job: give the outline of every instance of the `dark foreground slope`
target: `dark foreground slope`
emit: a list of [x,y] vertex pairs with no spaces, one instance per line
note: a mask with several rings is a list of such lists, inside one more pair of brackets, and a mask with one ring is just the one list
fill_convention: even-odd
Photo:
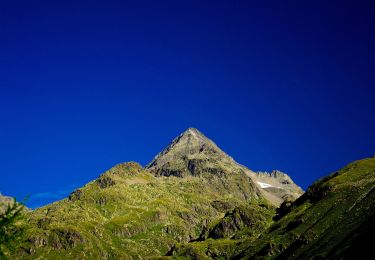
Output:
[[360,256],[371,256],[373,251],[372,244],[375,228],[375,158],[369,158],[354,162],[342,169],[320,180],[311,186],[306,193],[288,207],[281,207],[274,223],[265,234],[254,243],[244,243],[237,249],[242,252],[234,256],[237,258],[256,259],[268,258],[287,259],[365,259]]

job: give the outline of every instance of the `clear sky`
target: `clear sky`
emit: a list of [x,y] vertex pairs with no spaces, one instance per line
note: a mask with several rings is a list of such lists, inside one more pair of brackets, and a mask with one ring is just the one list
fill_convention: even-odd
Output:
[[225,151],[241,163],[254,170],[268,170],[277,169],[287,172],[303,189],[314,181],[354,160],[375,155],[375,149],[375,78],[375,1],[370,1],[111,1],[27,1],[1,0],[0,8],[0,190],[3,194],[15,196],[20,199],[31,194],[27,205],[34,207],[62,198],[75,188],[83,185],[117,163],[134,160],[145,165],[176,136],[189,127],[196,127],[213,140]]

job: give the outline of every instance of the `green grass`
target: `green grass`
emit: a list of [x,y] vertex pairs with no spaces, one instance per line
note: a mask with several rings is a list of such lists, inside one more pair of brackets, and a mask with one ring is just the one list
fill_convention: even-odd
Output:
[[[13,257],[21,259],[35,258],[60,259],[73,259],[124,258],[128,257],[141,258],[163,256],[177,243],[185,243],[200,236],[203,229],[223,217],[224,212],[215,208],[211,205],[213,201],[222,201],[230,205],[236,206],[262,202],[256,198],[244,199],[243,192],[247,192],[246,182],[236,186],[236,182],[244,182],[240,175],[234,174],[223,181],[219,178],[191,177],[182,178],[170,177],[155,177],[136,163],[128,163],[118,165],[101,175],[98,179],[87,184],[71,199],[65,199],[38,209],[30,213],[28,223],[30,227],[18,252]],[[244,186],[239,190],[240,185]]]
[[[76,195],[28,213],[27,231],[17,253],[11,258],[22,259],[122,259],[147,258],[205,259],[252,258],[270,258],[307,259],[317,256],[328,258],[343,255],[357,237],[366,230],[364,224],[375,218],[375,157],[353,162],[341,170],[321,179],[312,185],[303,196],[289,206],[288,210],[274,222],[275,209],[262,199],[253,194],[251,185],[241,174],[234,172],[230,175],[222,177],[206,176],[180,178],[176,177],[155,177],[136,163],[119,164],[99,177],[102,181],[95,180],[82,187]],[[212,238],[213,231],[224,235],[216,240]]]
[[[237,256],[248,258],[261,258],[266,257],[271,258],[306,259],[317,256],[323,257],[327,258],[335,252],[339,252],[338,245],[347,239],[365,221],[374,215],[375,203],[375,158],[369,158],[352,163],[341,170],[326,177],[318,181],[309,188],[305,194],[292,204],[291,211],[271,226],[267,232],[259,239],[253,243],[243,243],[238,250],[243,252]],[[342,249],[342,256],[345,250]]]

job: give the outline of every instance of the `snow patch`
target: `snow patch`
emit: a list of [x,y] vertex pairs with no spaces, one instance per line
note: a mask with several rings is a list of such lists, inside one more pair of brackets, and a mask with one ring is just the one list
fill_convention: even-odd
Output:
[[276,187],[270,184],[257,181],[257,182],[260,186],[262,188],[268,188],[272,187],[276,188],[280,188],[281,187]]

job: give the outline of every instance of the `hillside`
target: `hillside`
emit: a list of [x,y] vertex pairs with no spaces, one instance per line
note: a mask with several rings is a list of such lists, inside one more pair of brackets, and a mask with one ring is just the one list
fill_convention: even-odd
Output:
[[369,158],[354,162],[340,170],[318,181],[308,188],[307,192],[288,207],[282,207],[278,211],[277,220],[260,239],[253,243],[243,243],[243,252],[237,255],[236,258],[261,258],[266,257],[282,259],[308,259],[312,258],[333,259],[350,259],[372,255],[371,238],[375,230],[375,158]]
[[[371,245],[372,241],[371,237],[375,231],[375,158],[369,158],[352,163],[340,170],[318,181],[308,188],[305,194],[293,203],[286,201],[278,208],[272,224],[268,229],[261,232],[259,237],[247,236],[250,231],[257,232],[257,226],[252,223],[248,223],[232,234],[231,239],[225,238],[213,239],[208,237],[200,241],[178,244],[170,254],[170,256],[206,259],[222,257],[229,259],[352,259],[356,258],[367,259],[372,252]],[[240,220],[247,220],[237,212],[233,212],[225,217],[222,222],[231,223],[236,223]]]
[[309,259],[314,258],[332,259],[357,257],[368,253],[371,248],[369,237],[375,230],[375,157],[356,161],[311,185],[305,193],[286,174],[279,171],[265,172],[255,172],[236,162],[197,129],[190,128],[176,138],[145,167],[133,162],[118,164],[91,182],[73,192],[69,197],[31,212],[27,211],[26,231],[17,251],[11,258],[22,259],[142,259],[146,258],[241,259]]
[[[210,140],[197,130],[190,128],[178,137],[145,168],[134,162],[119,164],[101,175],[95,180],[76,190],[67,198],[33,211],[29,216],[28,229],[22,244],[15,257],[27,259],[32,258],[66,259],[89,258],[97,259],[122,258],[146,258],[166,255],[179,243],[185,243],[210,237],[214,238],[229,237],[251,224],[258,230],[245,233],[246,237],[255,238],[272,223],[272,217],[275,211],[274,202],[264,195],[266,189],[254,180],[256,174],[245,167],[237,163],[222,151]],[[225,225],[223,220],[230,222],[240,216],[241,223]],[[274,178],[265,174],[266,178]]]

